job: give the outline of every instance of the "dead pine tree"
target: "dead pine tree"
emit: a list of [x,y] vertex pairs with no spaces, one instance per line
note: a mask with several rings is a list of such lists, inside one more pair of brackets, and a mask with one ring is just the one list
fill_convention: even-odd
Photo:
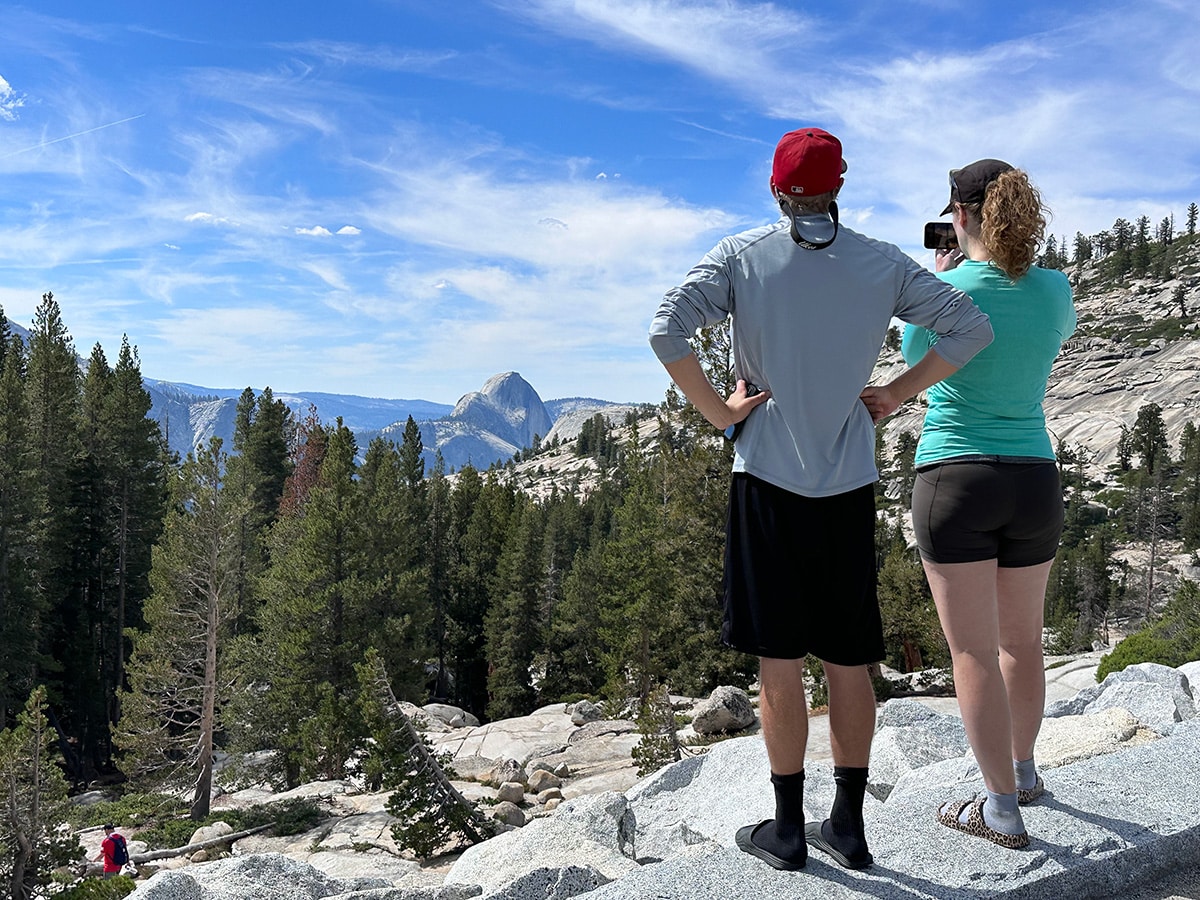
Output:
[[424,736],[417,731],[394,697],[384,664],[375,651],[369,651],[363,664],[358,667],[363,708],[374,739],[372,758],[368,762],[369,773],[385,788],[393,792],[385,807],[396,820],[391,833],[398,846],[410,850],[419,858],[427,858],[453,842],[477,843],[495,835],[495,826],[453,786],[450,780],[449,755],[438,756]]

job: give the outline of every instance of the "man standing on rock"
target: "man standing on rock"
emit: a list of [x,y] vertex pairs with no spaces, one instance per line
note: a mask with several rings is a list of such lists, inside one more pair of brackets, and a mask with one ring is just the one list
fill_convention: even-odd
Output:
[[[963,293],[948,286],[896,248],[839,226],[836,200],[846,168],[839,139],[816,127],[786,133],[776,146],[770,185],[783,214],[777,222],[722,239],[662,302],[650,326],[650,345],[677,385],[707,420],[736,441],[727,523],[722,641],[729,647],[760,657],[760,713],[776,800],[776,817],[738,830],[737,846],[778,869],[795,870],[805,866],[808,841],[848,868],[861,868],[872,863],[864,832],[862,811],[876,703],[866,665],[884,658],[874,554],[875,435],[872,414],[859,396],[869,379],[893,317],[925,327],[939,336],[933,352],[889,385],[890,399],[903,401],[957,370],[992,340],[989,321]],[[831,743],[837,789],[830,818],[805,826],[803,788],[808,722],[803,679],[805,656],[810,653],[822,661],[829,689]],[[731,318],[737,388],[726,400],[710,384],[688,341],[699,329]]]

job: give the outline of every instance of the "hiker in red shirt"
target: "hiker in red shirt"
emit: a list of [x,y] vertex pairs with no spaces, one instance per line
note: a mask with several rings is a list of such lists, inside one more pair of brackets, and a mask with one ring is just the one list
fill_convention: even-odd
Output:
[[103,859],[104,878],[114,877],[120,874],[124,866],[129,860],[126,839],[116,831],[115,825],[109,824],[103,826],[106,836],[102,842],[100,854],[95,859]]

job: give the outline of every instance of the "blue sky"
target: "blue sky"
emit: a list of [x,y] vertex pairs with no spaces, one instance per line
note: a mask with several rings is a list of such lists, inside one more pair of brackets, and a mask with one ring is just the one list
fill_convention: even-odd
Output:
[[36,5],[0,3],[0,304],[10,319],[28,327],[42,292],[53,290],[81,355],[99,341],[114,361],[123,332],[138,347],[145,376],[213,387],[263,387],[453,402],[497,372],[517,370],[546,398],[589,396],[622,401],[659,401],[668,381],[645,343],[646,326],[659,299],[722,234],[775,219],[767,185],[773,143],[790,128],[819,124],[841,137],[850,166],[841,199],[843,222],[930,261],[919,245],[922,227],[945,203],[947,169],[984,156],[1001,157],[1029,171],[1052,208],[1054,234],[1095,233],[1120,216],[1183,219],[1187,204],[1200,199],[1200,5],[1192,0],[969,3],[897,0],[815,4],[663,0],[346,0],[340,4],[38,0]]

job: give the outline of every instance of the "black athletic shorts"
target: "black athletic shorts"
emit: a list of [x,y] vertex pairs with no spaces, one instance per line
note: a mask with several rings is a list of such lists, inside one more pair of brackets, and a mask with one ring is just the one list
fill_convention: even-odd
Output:
[[1056,462],[994,462],[964,461],[939,463],[918,470],[912,498],[913,524],[922,558],[938,563],[960,563],[997,559],[999,567],[1016,568],[1038,565],[1054,558],[1064,524],[1064,504],[1058,469]]
[[726,646],[761,657],[797,660],[809,653],[824,661],[842,665],[862,665],[883,659],[885,654],[876,588],[874,486],[870,485],[839,495],[815,498],[801,496],[744,473],[733,474],[727,520],[724,589],[726,607],[721,639]]

